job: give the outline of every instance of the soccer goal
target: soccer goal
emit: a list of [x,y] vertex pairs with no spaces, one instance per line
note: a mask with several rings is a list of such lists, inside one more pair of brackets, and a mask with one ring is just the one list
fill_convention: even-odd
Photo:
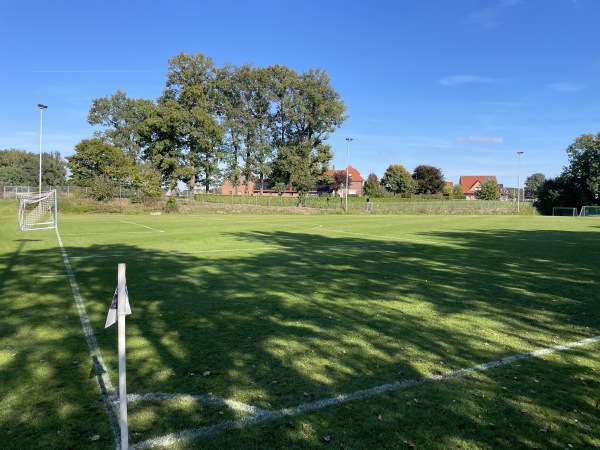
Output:
[[577,208],[565,207],[553,207],[553,216],[577,216]]
[[56,189],[48,192],[34,193],[18,193],[19,202],[19,226],[21,230],[36,230],[56,228],[57,224],[57,204]]
[[585,217],[600,216],[600,206],[583,206],[581,210],[579,215],[582,217]]

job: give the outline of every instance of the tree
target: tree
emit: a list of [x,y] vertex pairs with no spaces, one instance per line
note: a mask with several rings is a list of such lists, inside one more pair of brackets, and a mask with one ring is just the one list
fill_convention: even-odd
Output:
[[481,184],[480,189],[476,191],[475,196],[478,200],[500,200],[500,192],[498,184],[492,179],[487,179]]
[[400,194],[412,194],[415,188],[415,184],[409,172],[402,165],[396,164],[391,164],[386,170],[381,180],[381,185],[387,190],[391,192],[395,195]]
[[118,90],[111,96],[94,99],[88,115],[88,123],[93,126],[98,125],[105,127],[105,131],[95,131],[94,136],[102,139],[120,149],[138,163],[141,157],[142,141],[140,133],[140,128],[146,119],[150,117],[155,106],[153,101],[145,99],[129,99],[124,92]]
[[428,165],[419,165],[414,170],[412,176],[416,183],[415,193],[420,194],[436,194],[442,192],[443,188],[445,184],[443,175],[441,169]]
[[465,195],[463,192],[462,187],[460,184],[457,184],[453,186],[452,191],[452,195],[454,199],[465,199],[466,196]]
[[583,190],[577,179],[574,179],[566,168],[559,176],[545,180],[538,189],[537,194],[538,201],[537,205],[540,212],[543,214],[551,215],[554,207],[579,207],[585,205],[585,201],[582,197]]
[[[249,180],[253,178],[257,178],[262,193],[265,178],[270,173],[273,154],[273,146],[270,125],[271,116],[270,112],[272,96],[270,73],[268,69],[255,68],[250,63],[240,67],[227,66],[217,71],[220,91],[223,99],[221,114],[225,131],[225,139],[226,157],[228,168],[228,177],[234,186],[239,185],[241,179]],[[245,186],[247,194],[248,182]]]
[[540,188],[546,180],[545,174],[539,173],[535,173],[526,178],[524,185],[524,193],[526,197],[538,198],[538,192]]
[[215,118],[220,104],[220,95],[217,89],[216,72],[211,58],[199,53],[193,55],[182,53],[169,60],[166,86],[151,115],[144,123],[140,133],[146,146],[144,156],[160,170],[163,180],[171,189],[175,188],[179,179],[187,183],[188,187],[201,183],[208,192],[212,183],[216,183],[220,176],[219,165],[223,130]]
[[580,204],[574,205],[580,207],[584,205],[596,205],[599,203],[600,189],[600,131],[596,134],[584,134],[578,137],[567,149],[570,164],[568,168],[565,172],[565,176],[571,179],[571,183],[579,188],[580,194]]
[[271,109],[272,113],[271,123],[273,140],[278,152],[273,164],[272,174],[275,181],[291,182],[299,195],[298,205],[301,205],[308,191],[316,185],[328,181],[325,173],[333,156],[330,145],[325,143],[331,133],[341,126],[346,117],[344,115],[345,107],[338,92],[331,87],[329,78],[324,71],[314,69],[298,74],[286,67],[274,66],[270,68],[274,103]]
[[67,166],[71,173],[71,179],[75,185],[82,186],[90,186],[94,180],[100,179],[100,183],[107,180],[110,180],[115,183],[132,183],[133,164],[133,160],[120,149],[98,138],[82,140],[75,148],[75,154],[66,158],[68,162]]
[[335,170],[329,183],[330,192],[334,192],[336,193],[344,187],[346,186],[346,182],[347,174],[346,170]]
[[[24,150],[14,149],[0,150],[0,184],[18,186],[37,186],[39,182],[39,154],[31,153]],[[44,152],[42,155],[42,186],[60,186],[66,184],[66,164],[59,152],[52,152],[48,153]]]
[[381,184],[376,174],[374,173],[370,173],[367,178],[364,184],[364,194],[369,197],[377,198],[381,198],[385,197],[386,191],[384,187]]

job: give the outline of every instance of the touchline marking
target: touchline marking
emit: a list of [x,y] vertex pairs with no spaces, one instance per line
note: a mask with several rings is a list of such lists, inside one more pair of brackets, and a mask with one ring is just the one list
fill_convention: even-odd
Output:
[[73,272],[70,265],[67,254],[62,242],[58,229],[56,227],[56,233],[59,245],[63,258],[64,263],[73,293],[83,330],[92,360],[98,384],[102,395],[104,406],[107,411],[116,447],[120,445],[120,429],[117,408],[113,408],[114,399],[118,399],[118,395],[111,382],[91,325]]
[[147,226],[131,222],[121,220],[122,223],[125,223],[134,225],[145,228],[155,231],[163,233],[165,232],[162,230],[157,229]]
[[[350,394],[342,394],[338,396],[292,407],[271,411],[257,409],[255,415],[232,421],[228,421],[213,425],[190,429],[143,441],[129,447],[133,449],[148,449],[157,446],[166,446],[175,444],[182,441],[211,436],[224,431],[256,424],[321,409],[330,406],[371,397],[385,392],[403,389],[428,382],[441,381],[462,377],[474,372],[481,372],[521,360],[538,357],[556,352],[600,342],[600,336],[595,336],[587,339],[516,355],[458,370],[438,375],[433,375],[417,379],[400,381],[354,392]],[[140,401],[145,396],[140,396]]]

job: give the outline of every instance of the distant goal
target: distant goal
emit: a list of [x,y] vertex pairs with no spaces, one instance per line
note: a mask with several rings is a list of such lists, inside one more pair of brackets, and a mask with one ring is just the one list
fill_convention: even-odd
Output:
[[600,206],[583,206],[581,210],[579,215],[582,217],[600,217]]
[[56,189],[48,192],[34,193],[18,193],[17,196],[19,200],[19,211],[18,216],[20,229],[25,231],[57,228],[57,202]]
[[553,207],[553,216],[578,216],[577,212],[577,208],[565,207]]

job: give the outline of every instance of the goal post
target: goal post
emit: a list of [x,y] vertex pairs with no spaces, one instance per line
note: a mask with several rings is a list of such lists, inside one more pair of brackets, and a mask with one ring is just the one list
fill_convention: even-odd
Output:
[[19,209],[18,216],[20,229],[26,231],[32,230],[51,229],[57,227],[57,200],[56,189],[48,192],[32,193],[18,193],[17,196],[19,199]]
[[572,217],[578,216],[577,212],[577,208],[567,207],[553,207],[553,211],[552,215],[555,216],[574,216]]
[[582,206],[582,208],[579,215],[582,217],[585,217],[600,216],[600,206]]

